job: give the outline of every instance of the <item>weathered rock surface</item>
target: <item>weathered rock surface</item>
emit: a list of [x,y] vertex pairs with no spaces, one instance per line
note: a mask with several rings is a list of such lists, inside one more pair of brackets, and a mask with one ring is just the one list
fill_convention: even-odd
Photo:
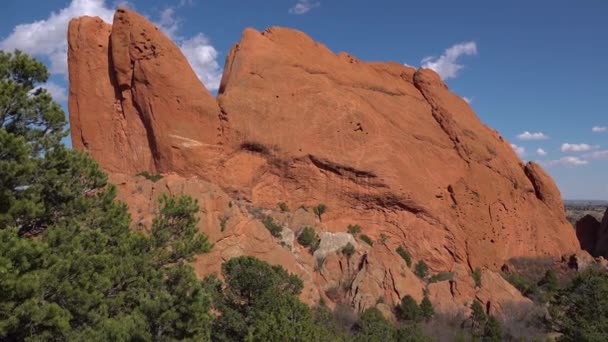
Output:
[[598,230],[597,237],[597,242],[595,248],[595,252],[594,256],[603,256],[604,258],[608,258],[608,208],[603,217]]
[[131,174],[138,171],[173,172],[189,175],[197,174],[194,169],[207,166],[207,160],[217,153],[221,142],[220,110],[213,97],[197,78],[183,54],[160,30],[137,13],[122,8],[116,11],[113,26],[105,24],[98,18],[84,17],[70,22],[68,37],[69,49],[68,53],[71,95],[69,105],[74,147],[88,150],[107,171]]
[[[155,196],[163,192],[193,195],[201,203],[201,228],[216,245],[211,253],[200,257],[194,265],[200,275],[219,270],[221,262],[238,255],[252,254],[302,276],[305,284],[304,299],[311,304],[322,297],[332,302],[345,300],[359,309],[375,305],[381,297],[391,306],[407,293],[420,300],[426,281],[417,278],[395,251],[402,245],[416,262],[423,259],[433,272],[454,272],[454,280],[428,286],[439,312],[461,313],[475,297],[499,312],[511,302],[522,303],[527,301],[495,272],[512,257],[560,257],[580,250],[576,234],[566,220],[559,190],[538,164],[523,165],[510,146],[497,132],[484,125],[460,97],[450,92],[434,71],[423,69],[417,70],[395,63],[364,62],[344,53],[336,54],[299,31],[274,27],[263,32],[247,29],[228,55],[217,102],[197,79],[178,47],[142,17],[126,9],[119,9],[111,27],[99,19],[83,17],[72,21],[69,28],[70,114],[74,147],[91,153],[119,185],[121,198],[130,204],[135,220],[145,223],[153,212]],[[359,224],[375,244],[357,241],[356,253],[348,258],[337,247],[317,258],[287,235],[288,244],[270,235],[259,219],[268,215],[295,233],[308,224],[322,234],[346,232],[348,224]],[[469,274],[476,267],[484,268],[484,286],[476,290]],[[141,170],[166,175],[156,184],[134,175]],[[310,208],[322,202],[330,209],[319,218]],[[293,209],[287,213],[275,209],[279,201]]]
[[597,256],[596,252],[596,248],[600,234],[600,222],[594,217],[590,215],[586,215],[576,222],[576,234],[579,241],[582,249],[588,252],[594,256]]

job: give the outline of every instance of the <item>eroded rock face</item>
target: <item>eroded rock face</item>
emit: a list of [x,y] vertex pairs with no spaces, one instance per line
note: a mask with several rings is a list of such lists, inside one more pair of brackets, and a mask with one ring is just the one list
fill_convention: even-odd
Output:
[[596,247],[600,233],[600,222],[594,217],[590,215],[586,215],[576,222],[576,233],[580,243],[582,249],[588,252],[594,256],[598,256],[596,253]]
[[597,235],[597,242],[595,248],[595,252],[594,256],[601,256],[608,259],[608,209],[607,209],[602,219]]
[[98,18],[84,17],[70,22],[68,37],[69,47],[68,57],[70,70],[70,118],[75,148],[88,150],[108,172],[131,173],[139,171],[164,172],[177,172],[188,175],[196,174],[195,170],[207,166],[207,160],[217,153],[221,143],[220,110],[211,94],[199,81],[181,51],[160,30],[137,13],[124,9],[120,9],[115,13],[113,26],[105,24]]
[[[303,299],[312,304],[322,297],[331,302],[345,301],[361,310],[384,299],[388,306],[396,304],[407,293],[420,300],[426,282],[416,277],[395,250],[402,245],[416,262],[425,260],[432,273],[453,272],[454,279],[428,286],[439,312],[462,313],[475,297],[496,311],[512,303],[523,303],[527,301],[495,272],[511,257],[558,257],[580,250],[576,234],[566,220],[559,191],[549,176],[536,164],[523,165],[509,145],[497,132],[484,125],[461,98],[451,92],[434,71],[406,67],[397,63],[365,63],[346,53],[335,54],[303,33],[285,28],[273,28],[260,32],[248,28],[228,55],[217,102],[197,79],[178,47],[141,16],[120,8],[111,27],[99,19],[83,17],[72,21],[69,29],[70,117],[74,147],[91,153],[118,184],[121,198],[130,204],[136,222],[146,223],[153,212],[155,198],[162,192],[193,195],[201,204],[201,228],[216,245],[211,253],[200,257],[195,264],[198,275],[219,271],[222,262],[237,255],[255,255],[301,276],[305,284]],[[283,241],[272,236],[260,221],[261,215],[267,215],[296,234],[304,226],[312,226],[323,237],[341,237],[318,258],[294,241],[287,230]],[[374,245],[356,240],[345,233],[349,224],[359,224]],[[161,172],[166,176],[156,184],[135,176],[137,171]],[[475,289],[469,273],[477,267],[484,269],[484,286]],[[357,249],[351,257],[341,253],[340,246],[352,240]],[[323,202],[329,211],[316,216],[311,208]],[[291,210],[282,213],[276,203],[284,201]]]

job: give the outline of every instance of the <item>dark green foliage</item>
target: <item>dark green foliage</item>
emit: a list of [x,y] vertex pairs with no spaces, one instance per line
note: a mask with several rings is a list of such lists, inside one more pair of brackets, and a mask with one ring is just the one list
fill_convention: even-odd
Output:
[[353,225],[352,224],[347,226],[347,232],[355,237],[359,234],[361,233],[361,226],[357,224]]
[[315,215],[319,218],[320,222],[322,220],[322,216],[327,210],[327,206],[324,204],[318,204],[317,206],[313,207],[313,211]]
[[412,260],[410,255],[402,246],[398,246],[396,250],[396,251],[404,260],[409,268],[411,268],[412,264]]
[[395,326],[385,319],[380,311],[375,308],[370,308],[365,310],[358,321],[355,326],[355,336],[354,341],[376,341],[380,342],[385,341],[394,341],[395,339],[396,331]]
[[557,275],[555,271],[550,269],[551,270],[547,270],[545,274],[541,280],[539,281],[538,286],[542,288],[549,293],[553,293],[557,291],[559,287],[558,279]]
[[342,253],[349,258],[353,255],[355,251],[355,247],[349,242],[342,248]]
[[364,234],[362,234],[361,236],[360,234],[360,239],[366,243],[371,246],[373,245],[373,240],[368,236]]
[[531,284],[530,280],[525,277],[522,275],[517,274],[513,273],[503,273],[503,278],[520,291],[521,293],[525,295],[531,292],[531,288],[535,285]]
[[312,315],[310,309],[297,298],[303,287],[302,281],[296,275],[290,275],[281,266],[272,266],[256,258],[247,256],[234,258],[222,265],[222,273],[225,279],[223,284],[214,276],[207,277],[204,282],[206,287],[213,293],[213,306],[220,314],[213,324],[213,339],[219,341],[241,341],[248,339],[259,341],[275,341],[290,340],[299,335],[304,340],[314,340],[317,335],[314,327]]
[[471,306],[471,311],[472,332],[474,336],[480,336],[483,332],[483,328],[487,318],[484,310],[482,304],[478,300],[474,300]]
[[428,274],[428,267],[424,261],[423,260],[419,260],[415,267],[414,273],[420,278],[424,279]]
[[417,324],[412,324],[410,325],[403,326],[397,329],[395,340],[393,341],[404,342],[430,342],[434,340],[424,335],[420,328]]
[[498,342],[502,341],[502,327],[500,321],[493,316],[490,316],[484,327],[483,341],[494,342]]
[[429,279],[429,283],[433,283],[445,281],[452,280],[454,275],[452,272],[441,272],[430,277]]
[[426,292],[420,304],[420,309],[421,315],[424,319],[428,320],[432,318],[434,316],[435,312],[434,313],[434,308]]
[[287,204],[284,202],[279,202],[278,204],[278,208],[283,212],[289,212],[289,208]]
[[153,182],[156,182],[163,178],[164,177],[160,174],[151,174],[147,171],[143,171],[136,174],[136,175],[144,178]]
[[269,216],[267,216],[263,218],[262,222],[266,228],[270,231],[271,235],[275,237],[281,237],[282,233],[283,227],[275,222],[273,218]]
[[198,233],[197,224],[199,220],[196,216],[198,209],[198,203],[190,197],[186,196],[175,198],[163,194],[159,199],[160,208],[158,216],[154,218],[151,230],[151,236],[155,253],[155,257],[159,260],[160,264],[171,264],[183,261],[192,261],[195,255],[204,251],[208,251],[213,247],[207,240],[206,236]]
[[325,305],[320,304],[313,309],[313,318],[319,337],[318,341],[332,341],[336,342],[341,341],[347,341],[346,331],[340,327],[335,317],[333,312],[328,309]]
[[608,274],[603,270],[590,267],[577,275],[568,286],[561,290],[551,304],[550,310],[552,318],[552,323],[557,326],[559,331],[564,334],[558,340],[563,341],[608,341]]
[[421,308],[412,296],[407,295],[402,298],[401,303],[397,306],[396,311],[397,316],[400,320],[417,322],[421,320],[422,316]]
[[475,268],[471,275],[474,281],[475,285],[475,287],[480,288],[482,284],[482,279],[481,281],[482,275],[482,273],[480,268],[478,267],[479,268]]
[[318,248],[320,240],[313,227],[305,226],[299,234],[297,239],[299,244],[303,246],[308,247],[310,248],[311,252],[313,252]]
[[44,88],[37,88],[48,79],[48,73],[43,64],[18,51],[13,54],[0,52],[0,229],[11,227],[19,227],[19,235],[33,235],[39,233],[56,222],[58,218],[69,215],[75,209],[75,202],[102,187],[106,184],[106,176],[92,160],[83,154],[72,151],[61,144],[61,139],[67,135],[65,115],[59,106]]
[[209,298],[204,292],[191,267],[181,261],[190,259],[194,254],[207,251],[210,245],[199,242],[206,240],[187,234],[188,229],[177,226],[182,222],[196,220],[189,218],[163,225],[166,219],[173,218],[176,210],[190,216],[191,210],[181,210],[165,203],[161,205],[160,216],[156,219],[158,236],[147,236],[132,231],[129,227],[130,220],[125,206],[114,203],[115,191],[111,188],[80,203],[84,211],[61,219],[34,239],[19,237],[16,229],[0,230],[0,263],[3,273],[0,282],[3,294],[0,298],[0,308],[6,315],[0,315],[0,339],[16,340],[33,339],[45,340],[58,339],[81,340],[150,339],[153,337],[208,339],[211,319],[208,308]]

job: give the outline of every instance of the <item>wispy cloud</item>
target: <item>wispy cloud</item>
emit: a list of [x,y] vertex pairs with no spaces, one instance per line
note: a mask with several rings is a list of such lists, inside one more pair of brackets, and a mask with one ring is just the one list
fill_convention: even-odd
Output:
[[516,136],[519,138],[517,139],[526,141],[531,140],[545,140],[549,139],[549,136],[541,132],[532,132],[526,131]]
[[592,127],[592,132],[597,133],[601,133],[608,132],[608,127],[606,126],[596,126]]
[[583,157],[587,159],[608,159],[608,150],[598,150],[600,151],[596,151],[584,154]]
[[582,152],[591,150],[600,147],[596,145],[591,145],[584,143],[577,144],[563,143],[561,147],[561,151],[564,152]]
[[59,103],[64,103],[68,98],[66,89],[60,85],[54,82],[50,81],[48,81],[40,88],[45,88],[50,94],[53,98],[53,100]]
[[463,98],[462,96],[463,100],[469,104],[471,104],[472,103],[474,98],[473,97],[469,97],[463,96]]
[[431,69],[435,71],[444,79],[454,78],[458,76],[459,71],[463,69],[464,65],[459,63],[459,59],[463,56],[469,56],[478,54],[476,43],[473,40],[468,42],[458,43],[445,50],[444,54],[438,57],[430,56],[424,58],[421,62],[422,67]]
[[524,147],[523,146],[519,146],[515,144],[511,144],[511,146],[516,153],[520,158],[525,156],[526,155],[526,151]]
[[548,154],[544,149],[540,148],[539,147],[536,151],[536,154],[539,156],[546,156]]
[[574,167],[587,165],[589,162],[578,157],[574,156],[566,156],[559,159],[542,162],[540,163],[544,166],[548,167],[559,166],[563,166]]
[[305,14],[309,12],[313,9],[320,6],[320,2],[314,2],[310,0],[299,0],[294,6],[290,8],[288,12],[291,14],[300,15]]

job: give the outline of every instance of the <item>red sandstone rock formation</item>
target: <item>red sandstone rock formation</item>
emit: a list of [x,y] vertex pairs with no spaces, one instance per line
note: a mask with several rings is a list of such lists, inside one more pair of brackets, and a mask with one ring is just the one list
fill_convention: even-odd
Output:
[[[322,296],[331,300],[346,300],[359,309],[375,305],[379,296],[394,304],[406,293],[420,299],[425,282],[417,278],[395,251],[398,246],[406,247],[415,261],[424,260],[434,272],[454,272],[454,279],[429,286],[434,303],[448,313],[463,311],[474,297],[482,300],[498,312],[510,302],[527,303],[496,271],[511,257],[559,256],[580,250],[575,233],[566,220],[559,191],[549,176],[536,164],[523,165],[503,137],[483,124],[461,98],[451,92],[434,71],[417,70],[395,63],[369,63],[344,53],[336,54],[299,31],[274,27],[263,32],[247,29],[227,57],[217,102],[198,80],[178,48],[144,17],[120,8],[111,27],[99,19],[84,17],[71,21],[69,31],[70,117],[74,147],[89,152],[119,185],[121,198],[130,204],[135,220],[145,222],[153,210],[154,199],[160,192],[185,193],[200,199],[202,217],[201,228],[216,244],[210,255],[201,256],[195,264],[200,275],[218,270],[221,262],[237,255],[251,254],[273,263],[279,263],[303,278],[306,286],[303,298],[312,303]],[[327,243],[322,258],[292,241],[303,225],[310,225],[333,242]],[[359,240],[356,253],[350,259],[339,252],[348,224],[361,224],[364,233],[376,241],[372,247]],[[282,241],[271,236],[259,221],[260,215],[269,215],[285,227]],[[140,171],[162,172],[166,177],[156,184],[133,175]],[[484,269],[484,286],[476,289],[468,273],[476,267]],[[309,208],[323,202],[330,208],[320,221]],[[277,202],[286,202],[291,209],[287,214],[276,209]],[[337,285],[345,290],[334,294]]]

